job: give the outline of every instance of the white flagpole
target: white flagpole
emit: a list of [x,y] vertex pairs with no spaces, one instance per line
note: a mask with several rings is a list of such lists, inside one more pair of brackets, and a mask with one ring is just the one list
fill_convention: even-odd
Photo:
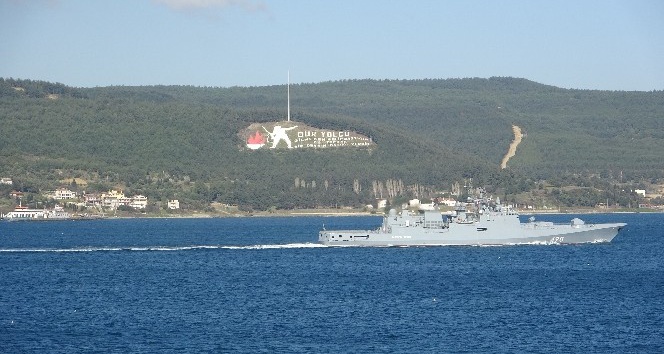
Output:
[[290,82],[290,78],[289,71],[288,72],[287,90],[288,103],[287,114],[287,119],[290,123],[290,90],[289,86]]

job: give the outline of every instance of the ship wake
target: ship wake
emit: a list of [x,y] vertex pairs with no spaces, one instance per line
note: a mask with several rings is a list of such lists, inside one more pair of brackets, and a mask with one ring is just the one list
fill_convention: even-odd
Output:
[[315,243],[293,243],[291,244],[267,244],[245,245],[199,245],[177,246],[129,246],[125,247],[121,246],[116,247],[112,246],[108,247],[104,246],[98,247],[47,248],[10,248],[0,249],[0,253],[58,253],[81,252],[159,252],[163,251],[170,252],[198,250],[213,250],[217,249],[224,250],[256,250],[281,249],[325,248],[329,246]]

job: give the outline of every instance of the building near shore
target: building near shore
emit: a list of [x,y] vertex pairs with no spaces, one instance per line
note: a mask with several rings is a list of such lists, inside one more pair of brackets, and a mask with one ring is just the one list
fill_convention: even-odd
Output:
[[179,209],[180,207],[179,200],[175,199],[173,200],[169,200],[167,205],[168,209],[172,210]]

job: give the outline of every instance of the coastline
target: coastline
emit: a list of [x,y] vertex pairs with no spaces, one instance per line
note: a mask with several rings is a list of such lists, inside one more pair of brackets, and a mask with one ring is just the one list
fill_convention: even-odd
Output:
[[[232,218],[255,217],[304,217],[308,216],[325,217],[372,216],[381,217],[385,215],[383,212],[371,212],[360,210],[320,210],[298,209],[296,210],[290,210],[250,212],[226,213],[206,213],[168,214],[158,214],[122,215],[108,216],[104,219],[127,218],[161,218],[165,219],[174,218],[189,218],[193,219],[202,218]],[[564,215],[568,214],[572,215],[597,214],[625,214],[648,213],[662,213],[664,210],[644,209],[617,209],[613,210],[601,209],[578,209],[552,210],[519,210],[519,214],[524,216],[529,215]]]
[[[382,217],[386,214],[380,213],[358,212],[274,212],[270,213],[207,214],[200,213],[188,214],[156,215],[143,214],[139,215],[121,215],[107,216],[98,218],[82,219],[73,218],[69,219],[49,220],[23,220],[19,222],[25,222],[40,221],[44,222],[63,221],[98,221],[118,219],[204,219],[227,218],[260,218],[283,217],[363,217],[371,216]],[[519,215],[523,216],[544,215],[581,215],[604,214],[653,214],[664,213],[664,211],[655,210],[641,211],[603,211],[572,210],[568,211],[549,211],[545,212],[533,211],[520,212]],[[11,222],[3,218],[0,221]]]
[[[158,219],[176,219],[181,218],[194,219],[217,218],[272,217],[325,217],[372,216],[381,217],[385,215],[381,210],[368,211],[364,209],[294,209],[292,210],[277,210],[245,212],[197,212],[195,211],[187,213],[132,213],[120,212],[113,215],[102,215],[85,218],[73,217],[65,220],[83,221],[117,219],[135,218]],[[561,209],[536,209],[518,210],[519,214],[523,216],[538,215],[559,215],[574,214],[578,215],[591,214],[625,214],[648,213],[663,213],[664,210],[656,209],[615,209],[581,208],[576,209],[570,208]],[[441,210],[444,213],[452,210]],[[5,218],[0,220],[7,221]]]

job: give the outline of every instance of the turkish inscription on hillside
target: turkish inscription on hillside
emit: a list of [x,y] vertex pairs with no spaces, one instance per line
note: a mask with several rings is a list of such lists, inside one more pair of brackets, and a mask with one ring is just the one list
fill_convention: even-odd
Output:
[[254,123],[239,133],[246,143],[246,147],[253,150],[262,149],[302,149],[311,148],[315,149],[334,148],[352,147],[369,148],[376,145],[370,138],[356,132],[345,130],[334,130],[314,128],[302,123],[289,121],[281,121],[283,122]]

